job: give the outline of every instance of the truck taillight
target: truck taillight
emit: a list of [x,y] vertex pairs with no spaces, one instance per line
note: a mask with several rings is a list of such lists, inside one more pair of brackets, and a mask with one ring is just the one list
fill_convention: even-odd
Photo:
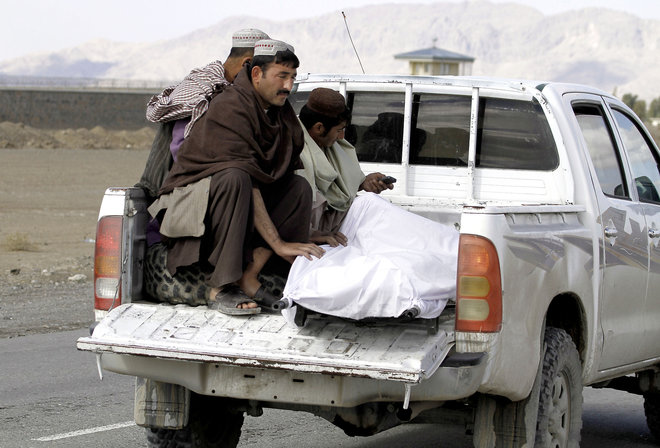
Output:
[[461,235],[458,254],[456,331],[477,332],[496,332],[501,329],[502,317],[502,294],[499,259],[496,249],[491,241],[483,237],[472,235]]
[[95,310],[108,310],[121,304],[121,293],[120,284],[121,262],[122,220],[122,216],[105,216],[98,221],[97,227],[94,264]]

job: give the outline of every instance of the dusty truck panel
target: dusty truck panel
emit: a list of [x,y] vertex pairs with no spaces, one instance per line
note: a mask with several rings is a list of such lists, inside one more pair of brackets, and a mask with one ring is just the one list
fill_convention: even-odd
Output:
[[451,322],[445,322],[445,329],[440,328],[431,334],[424,324],[391,324],[387,326],[361,327],[334,319],[311,319],[304,328],[292,328],[281,316],[257,315],[247,318],[229,316],[200,307],[132,304],[127,304],[114,309],[95,329],[93,337],[79,339],[79,347],[84,349],[90,346],[97,350],[194,362],[203,362],[250,367],[264,367],[308,373],[318,373],[396,381],[416,384],[432,376],[453,346],[450,333]]
[[424,403],[432,403],[436,406],[446,401],[459,399],[477,392],[486,363],[464,366],[451,362],[444,366],[429,379],[419,384],[357,376],[347,369],[342,371],[333,370],[327,373],[307,372],[304,368],[289,370],[287,365],[253,363],[249,366],[234,365],[219,367],[214,358],[201,358],[194,362],[162,357],[149,358],[139,355],[115,354],[107,350],[101,356],[100,362],[103,369],[114,372],[150,378],[157,381],[178,384],[197,394],[255,400],[260,403],[269,403],[269,407],[280,407],[288,405],[325,406],[336,408],[348,408],[371,403],[382,402],[386,404],[397,403],[401,406],[409,399],[409,407],[413,409]]
[[[426,324],[360,327],[335,319],[311,319],[303,329],[292,328],[279,316],[259,315],[244,319],[219,314],[201,307],[194,309],[184,306],[128,304],[113,310],[95,330],[93,338],[81,338],[77,344],[80,349],[102,352],[99,362],[104,369],[121,373],[139,373],[148,358],[156,358],[162,367],[160,376],[151,371],[149,376],[171,381],[173,377],[195,392],[222,395],[223,391],[239,398],[266,399],[273,397],[272,382],[278,380],[291,384],[283,390],[278,389],[278,402],[302,402],[319,405],[353,406],[369,401],[403,400],[408,393],[410,398],[440,401],[457,398],[468,391],[475,392],[482,376],[462,370],[458,365],[437,376],[437,370],[453,346],[449,338],[451,322],[441,322],[437,330],[430,333]],[[314,393],[302,400],[304,391]],[[322,392],[317,388],[326,381]]]
[[[481,392],[505,396],[513,400],[520,400],[529,394],[537,373],[532,370],[520,369],[518,364],[505,361],[513,359],[524,360],[536,365],[540,359],[544,313],[553,298],[563,294],[587,297],[592,294],[587,280],[594,272],[592,254],[584,252],[584,238],[589,246],[591,236],[579,223],[579,206],[564,206],[561,212],[543,211],[543,207],[537,207],[528,213],[506,214],[488,213],[488,208],[479,213],[464,213],[461,227],[462,232],[489,236],[497,246],[501,264],[507,266],[503,273],[502,283],[504,304],[502,330],[497,334],[485,339],[478,333],[460,333],[456,335],[457,351],[484,351],[489,353],[490,365],[494,367],[484,379]],[[567,290],[567,285],[572,285],[572,290]]]
[[[312,314],[292,327],[279,313],[232,318],[199,306],[156,304],[143,291],[141,275],[145,247],[146,197],[136,188],[107,190],[98,221],[110,216],[121,219],[121,233],[110,236],[104,254],[121,259],[118,278],[102,278],[99,284],[122,285],[114,290],[97,288],[109,297],[97,302],[94,334],[78,340],[78,349],[95,353],[99,369],[140,377],[136,401],[136,421],[147,427],[150,443],[181,440],[180,446],[192,446],[206,434],[200,428],[228,420],[231,437],[213,446],[235,446],[244,412],[257,417],[265,407],[311,412],[342,428],[349,435],[372,435],[420,415],[444,422],[461,412],[476,446],[579,446],[583,386],[610,387],[644,395],[650,431],[658,435],[660,351],[660,303],[657,294],[660,229],[660,153],[636,115],[615,97],[587,86],[489,78],[325,74],[301,76],[290,100],[297,111],[315,87],[330,87],[344,94],[353,116],[345,132],[357,151],[364,173],[379,171],[398,178],[395,190],[382,192],[385,198],[411,212],[455,228],[460,232],[456,297],[436,320],[407,319],[354,321]],[[377,145],[366,144],[367,130],[385,116],[390,133]]]

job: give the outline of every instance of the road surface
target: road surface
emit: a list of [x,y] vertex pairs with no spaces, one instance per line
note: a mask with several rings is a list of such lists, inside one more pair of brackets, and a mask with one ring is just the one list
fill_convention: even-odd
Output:
[[[0,448],[49,447],[145,447],[144,430],[133,425],[133,378],[105,372],[103,381],[99,380],[93,354],[76,351],[75,339],[88,333],[85,329],[0,339]],[[307,414],[284,411],[266,410],[260,418],[246,417],[239,447],[300,448],[396,448],[403,447],[428,448],[458,448],[471,447],[471,441],[460,426],[423,424],[401,426],[369,438],[351,438],[325,420]],[[582,447],[615,448],[636,448],[656,446],[646,426],[641,397],[622,392],[587,388],[585,394]]]

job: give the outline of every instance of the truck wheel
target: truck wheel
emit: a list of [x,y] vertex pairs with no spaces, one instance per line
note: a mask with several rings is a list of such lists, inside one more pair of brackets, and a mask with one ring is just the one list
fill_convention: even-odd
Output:
[[523,400],[513,402],[504,398],[488,395],[478,395],[474,425],[473,446],[495,448],[495,447],[518,448],[530,446],[529,439],[535,438],[534,448],[573,448],[579,446],[582,417],[582,393],[581,366],[577,350],[572,340],[564,330],[550,327],[545,332],[545,350],[541,367],[529,396]]
[[146,428],[147,444],[147,448],[192,448],[191,436],[188,427],[180,430],[174,430],[159,428]]
[[538,415],[535,447],[548,448],[570,448],[579,446],[582,421],[582,391],[581,364],[575,344],[567,333],[561,329],[548,327],[545,334],[545,342],[546,348],[543,360],[543,366],[540,387]]
[[660,442],[660,394],[654,393],[644,394],[644,407],[648,428],[657,441]]
[[193,395],[189,419],[189,423],[185,428],[178,430],[157,429],[151,428],[147,429],[147,436],[148,448],[235,448],[238,444],[244,419],[244,412],[233,410],[224,399],[203,396]]

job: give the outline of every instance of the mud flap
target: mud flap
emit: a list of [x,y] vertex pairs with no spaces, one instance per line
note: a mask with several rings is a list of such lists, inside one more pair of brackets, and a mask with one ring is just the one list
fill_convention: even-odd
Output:
[[153,380],[136,376],[134,414],[134,418],[137,425],[150,428],[180,429],[188,424],[190,405],[190,391],[182,386]]

